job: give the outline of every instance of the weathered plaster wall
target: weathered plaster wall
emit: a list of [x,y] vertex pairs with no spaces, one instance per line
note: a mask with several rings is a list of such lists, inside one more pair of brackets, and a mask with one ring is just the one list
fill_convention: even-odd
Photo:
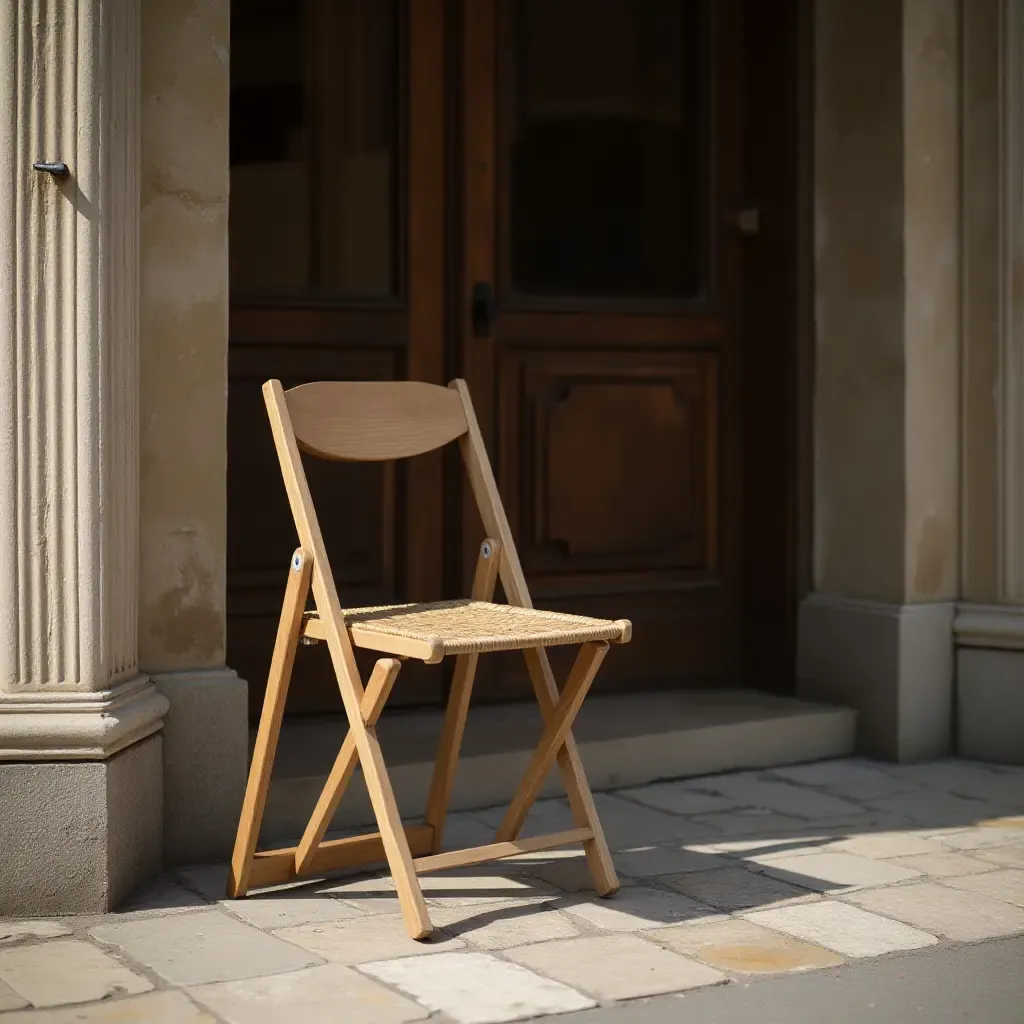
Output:
[[140,659],[143,669],[158,672],[223,665],[225,656],[226,436],[228,268],[228,186],[229,0],[143,0],[141,292],[141,534]]
[[958,585],[958,87],[957,3],[953,0],[858,0],[823,0],[817,5],[816,228],[816,478],[815,585],[819,592],[894,603],[951,599]]

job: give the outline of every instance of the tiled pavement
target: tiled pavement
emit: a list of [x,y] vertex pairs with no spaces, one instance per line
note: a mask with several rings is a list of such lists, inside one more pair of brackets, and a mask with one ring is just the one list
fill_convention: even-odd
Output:
[[[606,902],[593,897],[581,853],[571,850],[526,855],[511,863],[428,876],[423,883],[437,932],[429,944],[406,938],[393,888],[387,876],[354,875],[279,889],[240,901],[223,900],[224,866],[179,869],[116,913],[97,918],[0,922],[0,1022],[177,1024],[181,1022],[399,1024],[426,1019],[481,1024],[559,1013],[658,994],[836,967],[863,958],[912,955],[925,948],[1024,933],[1024,769],[952,761],[903,767],[849,759],[672,782],[597,797],[623,883],[621,893]],[[448,835],[453,846],[490,842],[500,810],[454,815]],[[565,828],[569,812],[563,801],[538,804],[526,831]]]

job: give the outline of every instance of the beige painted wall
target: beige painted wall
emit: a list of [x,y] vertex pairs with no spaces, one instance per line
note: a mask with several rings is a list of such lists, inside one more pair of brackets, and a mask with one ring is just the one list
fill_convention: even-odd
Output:
[[821,0],[817,5],[816,203],[815,586],[819,592],[896,603],[943,600],[958,596],[958,376],[959,354],[958,291],[958,26],[956,0]]
[[225,664],[226,448],[228,272],[228,186],[229,0],[143,0],[142,97],[141,336],[141,578],[139,648],[141,668],[152,672],[212,667]]

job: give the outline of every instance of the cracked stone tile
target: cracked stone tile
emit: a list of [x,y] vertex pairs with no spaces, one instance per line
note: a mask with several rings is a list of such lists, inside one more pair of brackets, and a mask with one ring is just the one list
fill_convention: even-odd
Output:
[[[807,828],[807,822],[789,815],[772,812],[766,809],[748,809],[696,816],[692,820],[701,825],[724,834],[739,837],[752,837],[789,832],[797,835]],[[715,843],[712,838],[707,843]]]
[[675,841],[682,842],[699,840],[712,837],[715,831],[708,826],[698,823],[692,818],[685,818],[646,807],[607,793],[596,793],[594,800],[608,843],[613,850],[633,848],[639,844],[648,845]]
[[705,780],[702,785],[733,800],[742,806],[765,809],[800,820],[857,816],[864,813],[863,807],[832,794],[786,782],[766,780],[756,773],[738,773]]
[[878,956],[889,953],[926,947],[938,943],[935,936],[917,928],[841,903],[826,900],[810,904],[777,908],[745,915],[749,921],[793,936],[798,939],[825,947],[845,956],[856,958]]
[[1024,843],[1015,843],[1009,845],[983,848],[974,852],[973,856],[986,862],[992,864],[1010,867],[1024,867]]
[[764,872],[772,876],[818,892],[830,893],[891,884],[921,877],[921,871],[892,863],[840,852],[821,852],[794,856],[782,854],[770,854],[753,857],[749,859],[759,865]]
[[1003,870],[990,871],[984,874],[977,874],[946,878],[944,882],[946,885],[984,895],[995,897],[1003,902],[1024,908],[1024,870],[1008,868]]
[[765,836],[754,838],[724,840],[707,844],[687,845],[686,849],[700,854],[718,854],[735,859],[749,859],[752,855],[772,852],[798,854],[819,852],[835,841],[837,836],[825,833],[811,834],[798,830],[794,835],[784,836]]
[[114,911],[112,916],[120,919],[152,913],[179,913],[209,907],[209,902],[194,892],[165,877],[135,893]]
[[0,981],[0,1012],[19,1009],[29,1005],[28,1001],[13,990],[4,982]]
[[388,876],[378,877],[347,879],[324,887],[321,892],[327,893],[355,908],[363,914],[378,914],[397,915],[402,912],[393,880]]
[[1009,809],[1024,809],[1024,785],[1020,779],[998,771],[992,766],[960,760],[949,759],[913,765],[887,766],[886,770],[927,788],[1003,806]]
[[50,1007],[99,1000],[115,994],[138,994],[150,991],[153,987],[152,983],[89,943],[73,939],[60,940],[38,944],[13,947],[0,951],[0,980],[34,1007]]
[[193,913],[99,926],[90,930],[90,935],[102,942],[118,947],[174,985],[197,985],[291,971],[316,964],[317,958],[289,943],[264,933],[217,910],[212,909]]
[[533,970],[606,1001],[638,998],[720,984],[729,980],[722,972],[663,948],[634,935],[618,934],[602,936],[590,936],[505,951],[509,958]]
[[341,1013],[346,1024],[406,1024],[429,1016],[429,1010],[348,967],[333,963],[275,976],[214,984],[188,990],[190,995],[232,1024],[280,1024],[286,1020],[304,1024],[336,1024]]
[[838,966],[844,962],[842,957],[830,950],[754,924],[744,919],[730,919],[717,922],[694,924],[645,933],[647,937],[658,941],[685,955],[697,957],[714,968],[748,974],[765,974],[786,973]]
[[254,893],[244,898],[220,901],[225,911],[260,929],[273,929],[302,924],[351,919],[362,916],[362,911],[353,905],[319,891],[294,890],[290,893]]
[[1001,846],[1014,839],[1024,839],[1024,819],[1012,817],[992,819],[981,822],[976,827],[946,834],[936,837],[944,846],[959,850],[979,850],[984,848]]
[[45,939],[66,936],[71,934],[71,928],[61,922],[41,919],[37,920],[0,920],[0,947],[14,944],[27,939]]
[[500,949],[579,936],[579,929],[570,917],[546,905],[510,903],[483,908],[479,907],[445,908],[431,911],[431,918],[436,927],[444,929],[447,933],[488,950]]
[[4,1024],[136,1024],[141,1021],[147,1024],[217,1024],[213,1016],[194,1005],[183,992],[163,991],[115,1001],[107,1001],[86,1006],[78,1005],[57,1009],[14,1013],[3,1018]]
[[895,858],[892,863],[914,869],[934,878],[945,878],[973,874],[993,870],[993,864],[976,858],[957,853],[945,852],[941,853]]
[[934,882],[923,882],[907,885],[859,892],[846,896],[844,900],[867,910],[877,912],[926,930],[959,941],[977,941],[1024,932],[1024,910],[986,895],[964,891]]
[[900,815],[925,828],[937,828],[961,826],[966,829],[980,821],[1000,817],[1002,809],[989,803],[948,793],[924,789],[912,793],[871,799],[864,802],[877,810]]
[[838,793],[856,798],[856,792],[864,792],[868,795],[880,796],[915,788],[914,784],[902,783],[865,761],[853,757],[771,769],[770,774],[799,785],[819,786]]
[[737,806],[736,801],[725,796],[701,792],[678,782],[667,782],[617,791],[617,795],[659,810],[680,815],[707,813],[730,809]]
[[625,875],[637,878],[656,877],[668,874],[679,874],[694,871],[704,871],[726,866],[730,863],[729,859],[712,853],[699,852],[680,846],[651,846],[619,851],[614,855],[615,867]]
[[487,953],[468,952],[464,953],[444,953],[429,958],[410,958],[363,964],[360,970],[401,990],[432,1010],[446,1014],[460,1024],[496,1024],[521,1018],[582,1010],[597,1005],[594,1000],[559,982],[541,976],[520,965],[501,960]]
[[819,898],[806,890],[744,868],[733,866],[715,870],[667,877],[664,881],[683,894],[722,911],[732,912],[785,904],[790,902],[811,900]]
[[466,813],[447,814],[443,832],[442,850],[447,851],[486,845],[494,842],[497,825],[491,826],[476,816]]
[[420,955],[429,955],[464,948],[465,942],[437,932],[427,942],[410,939],[401,916],[366,916],[356,921],[334,922],[285,928],[274,932],[275,936],[331,962],[355,965],[365,962]]
[[899,831],[895,832],[878,832],[853,835],[833,843],[828,848],[828,852],[843,852],[859,856],[876,859],[889,859],[913,856],[945,853],[945,849],[938,841],[920,836],[911,831]]
[[637,931],[682,922],[722,916],[712,908],[680,893],[638,886],[627,886],[609,899],[595,899],[564,906],[565,912],[600,929],[610,931]]
[[419,879],[425,897],[430,904],[438,906],[469,906],[503,902],[513,899],[534,902],[550,900],[561,894],[543,881],[529,877],[516,871],[510,871],[499,865],[489,866],[483,865],[423,876]]
[[[544,799],[536,802],[531,808],[520,835],[526,837],[569,830],[576,826],[568,803],[560,799]],[[479,820],[491,830],[487,842],[493,842],[495,832],[502,822],[507,810],[506,805],[474,812],[473,817]]]

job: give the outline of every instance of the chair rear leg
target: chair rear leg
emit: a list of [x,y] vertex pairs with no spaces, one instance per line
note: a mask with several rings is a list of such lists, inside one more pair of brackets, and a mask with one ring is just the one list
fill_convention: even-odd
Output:
[[[584,842],[584,849],[598,895],[604,897],[613,895],[620,886],[608,845],[571,730],[564,738],[557,760],[572,811],[577,825],[591,829],[592,838]],[[534,689],[545,723],[550,721],[560,695],[544,648],[530,648],[523,651]]]

